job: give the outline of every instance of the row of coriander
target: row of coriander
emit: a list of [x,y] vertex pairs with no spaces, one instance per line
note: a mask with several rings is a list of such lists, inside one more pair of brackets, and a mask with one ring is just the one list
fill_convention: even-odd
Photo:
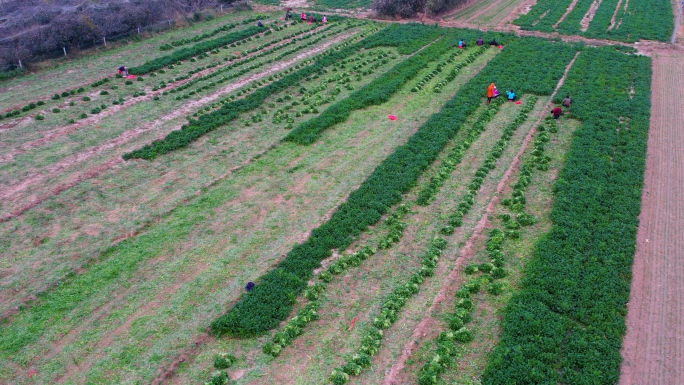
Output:
[[[402,194],[414,187],[418,178],[459,130],[467,118],[482,102],[483,91],[492,80],[498,77],[505,78],[506,84],[525,92],[548,95],[553,91],[555,82],[561,77],[575,50],[570,46],[541,40],[524,38],[510,42],[514,49],[505,49],[451,99],[439,113],[432,115],[424,125],[405,143],[388,156],[348,199],[333,214],[329,221],[312,231],[311,235],[305,242],[294,247],[276,269],[263,276],[253,291],[242,296],[228,313],[214,321],[211,327],[214,334],[227,334],[240,337],[249,337],[261,334],[274,327],[289,315],[293,305],[287,298],[295,297],[303,291],[314,270],[322,260],[330,256],[332,249],[343,249],[353,242],[356,237],[381,218],[391,207],[402,199]],[[536,67],[522,58],[533,52],[541,58]]]
[[647,133],[649,128],[651,67],[650,58],[624,54],[611,47],[587,48],[578,57],[558,95],[578,95],[572,106],[572,114],[583,122],[575,134],[563,168],[554,187],[555,200],[551,215],[553,225],[548,235],[539,242],[523,278],[521,290],[513,296],[506,308],[501,339],[491,356],[482,378],[483,384],[492,385],[506,382],[583,384],[590,383],[618,383],[621,359],[620,348],[625,331],[626,305],[629,299],[630,280],[644,171]]
[[554,120],[548,120],[539,127],[534,143],[534,149],[527,154],[519,171],[518,181],[513,185],[512,196],[501,201],[502,206],[507,207],[512,212],[499,215],[503,228],[494,228],[489,233],[485,250],[491,261],[479,264],[470,264],[464,269],[465,275],[483,273],[462,284],[455,294],[454,311],[446,316],[449,332],[441,332],[434,342],[435,347],[428,359],[418,372],[418,385],[435,385],[439,383],[440,375],[453,366],[458,356],[458,350],[454,343],[467,343],[474,337],[462,331],[463,326],[471,321],[474,297],[484,287],[489,295],[500,295],[503,290],[503,284],[496,281],[506,276],[505,264],[506,258],[503,248],[506,238],[516,239],[520,237],[520,229],[525,226],[530,226],[537,222],[537,218],[525,212],[525,192],[530,185],[532,173],[536,170],[547,171],[548,158],[543,154],[545,145],[550,139],[549,132],[554,133],[558,131]]
[[124,159],[138,158],[147,159],[153,159],[159,155],[163,154],[185,147],[203,135],[236,119],[240,114],[258,108],[264,101],[269,96],[297,84],[302,80],[319,72],[324,68],[331,65],[360,50],[384,46],[394,47],[397,43],[393,33],[394,31],[406,29],[416,30],[415,36],[417,40],[422,40],[425,44],[435,39],[439,31],[431,28],[410,25],[394,26],[388,27],[356,44],[350,45],[343,43],[344,48],[338,50],[332,49],[323,54],[318,56],[314,63],[288,75],[252,93],[243,99],[236,100],[225,104],[220,108],[202,116],[196,120],[191,120],[179,130],[172,131],[165,138],[153,142],[137,150],[124,154]]

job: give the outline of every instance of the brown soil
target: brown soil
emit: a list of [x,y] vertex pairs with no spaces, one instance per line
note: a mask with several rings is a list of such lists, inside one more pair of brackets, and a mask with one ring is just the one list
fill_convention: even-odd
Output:
[[684,50],[655,51],[653,65],[652,105],[642,202],[632,276],[630,300],[626,322],[627,332],[623,341],[620,385],[655,384],[684,384],[684,308],[684,270],[682,264],[684,245],[684,155],[684,96],[681,91],[684,87]]
[[581,31],[586,32],[589,26],[595,15],[596,11],[600,5],[602,1],[603,0],[595,0],[592,4],[589,9],[580,22],[581,27]]
[[[496,190],[485,209],[485,213],[476,225],[461,251],[461,255],[456,261],[454,268],[450,273],[445,283],[434,298],[429,310],[425,312],[427,314],[413,331],[413,338],[404,345],[401,355],[386,375],[382,385],[390,385],[406,383],[406,379],[402,377],[402,372],[407,360],[419,345],[421,338],[429,333],[434,334],[432,325],[436,322],[431,315],[440,304],[448,297],[446,293],[453,292],[460,275],[461,267],[473,256],[476,243],[483,235],[484,230],[490,226],[489,215],[493,213],[501,195],[513,174],[517,169],[524,153],[536,132],[536,128],[544,117],[543,113],[530,130],[516,155],[511,162],[508,168],[497,185]],[[564,73],[549,100],[553,99],[558,90],[563,84],[571,67],[579,54],[579,51],[567,66]]]
[[[62,174],[67,169],[105,151],[129,142],[141,134],[162,125],[166,121],[188,114],[192,111],[252,82],[289,67],[296,62],[320,52],[341,40],[348,38],[349,34],[345,34],[298,55],[293,59],[279,63],[262,72],[255,74],[224,87],[219,91],[195,101],[186,104],[172,113],[138,128],[124,132],[118,137],[105,144],[91,148],[80,153],[66,158],[50,166],[47,170],[37,171],[25,179],[15,185],[0,191],[0,198],[10,201],[21,201],[25,203],[0,218],[1,223],[17,216],[48,199],[85,180],[93,178],[99,175],[118,164],[124,163],[121,156],[124,152],[132,150],[127,148],[121,148],[107,161],[84,172],[75,172],[67,181],[52,189],[47,193],[39,196],[33,195],[27,197],[21,193],[25,191],[30,187],[43,183],[56,175]],[[165,130],[156,139],[162,139],[169,130]],[[181,128],[173,127],[172,130]]]
[[611,19],[609,26],[607,29],[607,31],[609,31],[613,29],[615,27],[617,14],[622,3],[622,0],[618,0],[616,7],[612,16]]

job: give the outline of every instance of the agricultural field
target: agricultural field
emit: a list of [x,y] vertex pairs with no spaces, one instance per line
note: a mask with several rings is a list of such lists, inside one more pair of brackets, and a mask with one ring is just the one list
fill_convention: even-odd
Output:
[[[283,13],[243,11],[145,39],[0,84],[0,382],[16,384],[389,384],[618,383],[635,252],[655,256],[657,252],[636,248],[644,183],[657,183],[648,178],[647,141],[677,141],[674,133],[650,138],[652,59],[624,46],[595,46],[504,33],[442,27],[416,23],[396,24],[328,15],[328,24],[282,20]],[[489,1],[458,17],[486,26],[501,24],[520,1]],[[502,45],[457,49],[457,40],[480,38]],[[567,94],[575,100],[557,121],[549,113]],[[486,90],[494,82],[503,95],[487,103]],[[678,62],[656,59],[657,76]],[[115,74],[119,65],[128,65],[130,77]],[[516,103],[504,99],[508,89],[516,92]],[[637,361],[644,353],[633,349],[626,355]]]
[[569,35],[579,35],[594,38],[631,42],[642,40],[648,40],[667,41],[672,33],[674,16],[671,1],[667,0],[633,1],[623,0],[540,0],[527,12],[512,22],[523,29],[546,32],[556,32]]
[[511,18],[524,2],[523,0],[487,0],[483,1],[477,1],[467,2],[462,6],[459,7],[454,11],[441,18],[446,21],[453,21],[480,28],[485,27],[494,27],[502,25]]

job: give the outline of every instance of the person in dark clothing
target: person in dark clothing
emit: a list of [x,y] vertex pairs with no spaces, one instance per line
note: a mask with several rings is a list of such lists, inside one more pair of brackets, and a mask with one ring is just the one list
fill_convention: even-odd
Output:
[[568,110],[570,107],[572,102],[569,96],[570,95],[566,95],[566,96],[562,102],[562,106],[566,107]]
[[285,19],[286,20],[292,19],[291,18],[290,10],[286,10]]
[[261,21],[262,20],[258,20],[257,22],[257,26],[259,27],[263,27],[263,25]]
[[551,112],[553,115],[554,119],[558,120],[562,113],[562,108],[560,107],[555,107]]
[[477,46],[482,46],[483,44],[483,40],[482,38],[478,38],[476,42]]
[[118,74],[122,75],[124,77],[128,76],[128,72],[126,66],[120,66],[118,69]]
[[489,42],[489,45],[492,46],[497,46],[499,45],[495,38]]

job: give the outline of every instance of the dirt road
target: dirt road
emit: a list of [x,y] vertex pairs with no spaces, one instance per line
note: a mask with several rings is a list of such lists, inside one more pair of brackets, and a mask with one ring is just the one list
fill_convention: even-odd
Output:
[[623,360],[619,385],[655,384],[684,384],[684,112],[684,49],[652,52],[653,63],[652,106],[640,224],[638,232],[627,324],[627,334],[623,342],[622,353]]

